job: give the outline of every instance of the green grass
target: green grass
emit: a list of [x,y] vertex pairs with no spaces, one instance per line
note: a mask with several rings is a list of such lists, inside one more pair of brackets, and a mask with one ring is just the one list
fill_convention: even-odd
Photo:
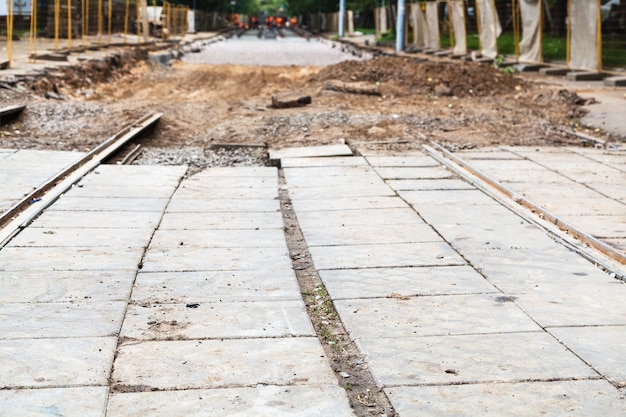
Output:
[[365,35],[371,35],[376,33],[375,29],[367,28],[355,28],[355,32],[360,32],[364,34]]

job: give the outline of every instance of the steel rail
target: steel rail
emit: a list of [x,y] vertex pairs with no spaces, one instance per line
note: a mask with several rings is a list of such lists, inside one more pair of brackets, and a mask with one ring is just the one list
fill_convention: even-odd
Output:
[[7,118],[13,118],[20,114],[26,107],[26,104],[21,104],[23,105],[19,105],[11,106],[0,109],[0,126],[4,125],[3,124],[2,120]]
[[0,217],[0,248],[4,247],[11,239],[27,226],[48,207],[86,175],[128,143],[158,121],[162,115],[161,113],[151,113],[142,117],[126,127],[89,152],[71,165],[64,169],[48,180],[13,206]]
[[[616,277],[624,279],[624,271],[620,268],[603,261],[595,254],[589,252],[581,243],[596,250],[612,260],[622,265],[626,264],[626,255],[609,245],[590,235],[574,225],[564,220],[489,176],[472,167],[466,162],[435,142],[431,142],[432,147],[426,145],[422,146],[430,155],[444,165],[496,199],[505,202],[501,197],[506,196],[511,204],[513,201],[517,205],[507,204],[512,209],[518,208],[517,213],[520,206],[534,213],[538,216],[523,216],[532,222],[553,233],[559,232],[559,238],[568,243],[570,247],[591,261],[601,265],[605,269],[615,273]],[[557,230],[551,230],[547,225],[553,225]],[[494,193],[495,189],[499,194]]]

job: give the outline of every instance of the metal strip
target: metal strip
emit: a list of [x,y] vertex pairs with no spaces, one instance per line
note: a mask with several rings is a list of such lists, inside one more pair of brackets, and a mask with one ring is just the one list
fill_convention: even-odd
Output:
[[[472,183],[491,195],[497,197],[492,191],[496,190],[517,204],[537,214],[539,218],[557,227],[559,231],[567,233],[567,237],[561,235],[562,239],[566,241],[580,252],[585,252],[579,247],[581,243],[595,249],[611,259],[616,261],[623,265],[626,264],[626,255],[616,249],[597,239],[545,209],[518,193],[476,169],[435,142],[430,142],[436,150],[427,145],[423,145],[424,149],[437,160]],[[611,270],[616,269],[589,254],[592,261],[603,264],[606,269]],[[528,217],[535,223],[545,227],[538,219]],[[440,155],[438,151],[445,156]]]
[[158,121],[162,115],[161,113],[147,115],[141,118],[101,144],[70,166],[63,170],[27,196],[0,217],[0,248],[4,247],[9,241],[36,218],[48,207],[88,173],[94,169],[136,136]]

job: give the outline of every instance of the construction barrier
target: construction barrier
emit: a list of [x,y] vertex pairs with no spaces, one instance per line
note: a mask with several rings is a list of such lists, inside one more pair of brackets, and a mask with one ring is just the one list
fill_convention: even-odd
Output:
[[450,0],[447,5],[448,19],[448,32],[450,40],[449,43],[450,48],[453,54],[458,55],[463,55],[467,53],[467,38],[464,2],[461,0]]
[[569,18],[568,35],[568,66],[572,68],[591,70],[595,71],[601,69],[602,63],[601,47],[602,43],[601,33],[600,6],[600,0],[570,0],[568,14]]
[[476,0],[476,11],[480,44],[480,51],[482,56],[489,58],[495,58],[498,54],[497,38],[499,37],[502,31],[494,0]]

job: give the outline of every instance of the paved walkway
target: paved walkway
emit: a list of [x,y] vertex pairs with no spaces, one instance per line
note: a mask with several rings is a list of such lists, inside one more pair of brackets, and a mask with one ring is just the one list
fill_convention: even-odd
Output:
[[[132,416],[253,415],[352,415],[345,392],[339,386],[307,316],[287,250],[278,198],[278,173],[276,168],[213,168],[185,179],[186,167],[121,166],[100,166],[0,251],[0,415]],[[364,152],[362,157],[282,158],[287,189],[314,263],[349,334],[366,358],[370,370],[400,416],[481,414],[490,416],[538,414],[580,416],[598,415],[617,416],[626,413],[626,368],[622,357],[626,346],[626,286],[549,238],[546,233],[456,177],[425,154],[395,156]],[[485,155],[523,153],[523,149],[505,149]],[[605,164],[622,166],[617,156]]]

